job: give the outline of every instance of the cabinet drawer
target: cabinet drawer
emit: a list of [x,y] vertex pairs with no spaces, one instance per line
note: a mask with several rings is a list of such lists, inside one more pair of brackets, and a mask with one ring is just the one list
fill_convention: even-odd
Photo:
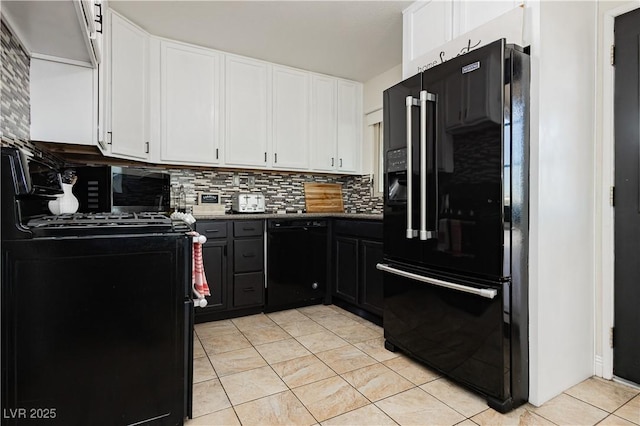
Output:
[[234,240],[234,273],[243,272],[262,271],[264,263],[264,255],[263,239],[252,239]]
[[262,272],[254,272],[256,273],[238,274],[234,275],[233,307],[239,307],[253,305],[261,305],[263,302],[264,277]]
[[262,236],[263,232],[263,220],[258,220],[256,221],[234,221],[234,237],[258,236]]
[[227,220],[221,221],[200,221],[196,222],[196,231],[202,235],[206,236],[208,240],[209,239],[222,238],[226,238],[227,234]]
[[382,240],[383,236],[383,224],[381,221],[355,220],[335,220],[334,230],[336,234],[341,234],[362,237],[377,240]]

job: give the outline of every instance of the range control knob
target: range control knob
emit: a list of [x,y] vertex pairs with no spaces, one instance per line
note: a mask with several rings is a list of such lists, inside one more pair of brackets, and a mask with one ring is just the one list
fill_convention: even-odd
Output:
[[311,287],[313,288],[311,289],[315,289],[314,290],[318,288],[318,284],[317,282],[313,282]]

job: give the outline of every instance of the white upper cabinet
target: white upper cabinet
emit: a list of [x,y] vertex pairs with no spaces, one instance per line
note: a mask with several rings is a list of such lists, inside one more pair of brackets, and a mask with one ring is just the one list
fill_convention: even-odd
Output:
[[30,102],[31,112],[30,135],[32,140],[89,145],[95,145],[97,132],[97,94],[95,85],[97,81],[95,70],[91,68],[32,58],[30,65]]
[[318,75],[313,75],[311,82],[312,89],[311,118],[311,169],[330,172],[336,170],[337,126],[337,79]]
[[270,127],[270,109],[268,92],[269,66],[263,62],[235,56],[229,55],[225,59],[225,164],[235,166],[266,167]]
[[[523,0],[518,1],[510,0],[431,0],[429,1],[417,1],[403,11],[403,78],[407,78],[423,70],[424,67],[430,67],[438,64],[444,59],[450,58],[451,54],[455,55],[459,51],[451,52],[447,55],[438,49],[446,43],[495,19],[522,4]],[[475,45],[480,41],[480,46],[494,40],[471,40]]]
[[272,115],[273,147],[271,159],[273,168],[304,169],[309,168],[309,153],[310,79],[309,73],[281,66],[273,66],[272,75]]
[[211,50],[192,47],[177,43],[161,41],[161,89],[161,143],[160,158],[162,162],[193,164],[217,164],[221,156],[219,142],[222,135],[220,127],[221,71],[221,55]]
[[518,6],[523,1],[505,0],[485,1],[481,0],[471,1],[453,1],[453,14],[454,20],[453,24],[454,30],[454,37],[461,35],[482,25]]
[[110,13],[109,74],[109,114],[107,130],[107,143],[111,144],[111,155],[139,159],[149,159],[149,118],[148,55],[149,35],[115,13]]
[[403,74],[405,78],[415,74],[419,72],[418,68],[405,70],[405,65],[451,40],[453,36],[452,13],[452,0],[431,0],[429,1],[417,1],[403,11],[403,65]]
[[315,74],[312,79],[311,140],[311,170],[346,173],[359,173],[362,144],[362,84],[354,82]]
[[362,122],[362,86],[358,83],[342,80],[338,80],[337,85],[337,171],[348,172],[358,172],[360,169],[360,162]]

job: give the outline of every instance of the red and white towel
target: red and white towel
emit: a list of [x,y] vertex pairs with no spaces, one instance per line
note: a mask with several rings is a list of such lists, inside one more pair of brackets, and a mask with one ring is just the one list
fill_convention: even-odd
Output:
[[[192,277],[193,283],[193,289],[201,300],[205,296],[210,296],[210,290],[206,278],[204,270],[202,252],[202,244],[194,237],[193,248]],[[195,237],[200,236],[196,231],[189,233],[189,234]]]

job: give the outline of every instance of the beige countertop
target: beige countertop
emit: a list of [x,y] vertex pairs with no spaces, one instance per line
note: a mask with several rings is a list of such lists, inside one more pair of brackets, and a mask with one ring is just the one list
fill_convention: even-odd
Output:
[[291,213],[287,214],[265,213],[251,213],[241,214],[209,215],[204,214],[192,215],[198,220],[245,220],[249,219],[253,220],[260,219],[284,219],[317,218],[331,218],[348,219],[371,220],[383,220],[383,214],[344,213]]

